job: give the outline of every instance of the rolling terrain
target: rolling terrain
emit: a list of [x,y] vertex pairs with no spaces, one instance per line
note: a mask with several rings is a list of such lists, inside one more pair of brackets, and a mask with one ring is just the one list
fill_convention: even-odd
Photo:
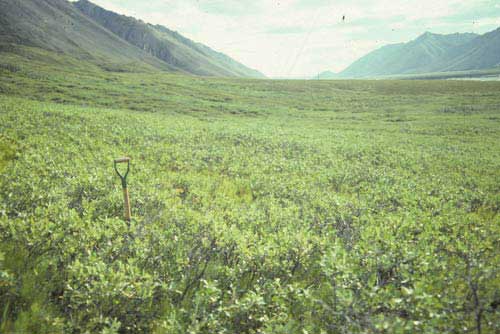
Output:
[[[0,333],[218,333],[451,333],[497,333],[500,329],[499,214],[500,146],[500,82],[418,81],[286,81],[195,77],[168,72],[110,72],[89,62],[34,47],[22,47],[23,53],[0,49]],[[124,154],[133,158],[129,181],[133,220],[128,224],[123,221],[122,191],[111,162]]]

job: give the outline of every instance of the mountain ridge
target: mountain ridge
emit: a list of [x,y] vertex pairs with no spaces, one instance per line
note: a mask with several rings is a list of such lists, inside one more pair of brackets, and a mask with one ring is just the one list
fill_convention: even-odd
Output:
[[415,75],[439,72],[449,72],[473,70],[486,70],[500,66],[500,28],[482,35],[471,33],[438,34],[427,32],[408,42],[386,45],[371,52],[357,60],[340,73],[330,74],[323,71],[319,76],[325,79],[332,78],[363,78],[402,75]]
[[145,69],[174,70],[171,66],[147,54],[127,43],[85,16],[79,13],[70,2],[63,0],[1,0],[0,5],[0,44],[5,45],[21,45],[39,48],[58,53],[66,53],[78,59],[92,62],[98,64],[132,64],[136,67]]
[[246,77],[262,78],[265,76],[257,71],[249,68],[227,56],[204,45],[193,41],[172,30],[160,25],[153,25],[132,17],[119,14],[96,5],[87,0],[79,0],[73,4],[78,10],[98,24],[135,46],[171,65],[184,71],[198,75],[207,76],[223,76]]
[[[180,34],[165,27],[152,25],[139,20],[109,11],[88,1],[71,2],[66,0],[0,0],[0,49],[19,50],[23,47],[33,47],[61,54],[96,65],[108,71],[167,71],[202,76],[228,77],[265,78],[263,74],[247,67],[231,58],[204,45],[190,40]],[[89,15],[94,12],[102,15]]]

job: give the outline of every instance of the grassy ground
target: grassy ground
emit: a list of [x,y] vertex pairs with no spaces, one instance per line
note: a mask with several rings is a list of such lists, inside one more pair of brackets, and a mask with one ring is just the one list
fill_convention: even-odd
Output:
[[377,79],[395,79],[426,80],[430,80],[463,79],[488,80],[488,78],[497,78],[500,74],[500,68],[496,68],[483,70],[458,71],[452,72],[441,72],[420,74],[398,75],[392,76],[380,77]]
[[[60,332],[253,333],[449,333],[466,332],[493,333],[499,330],[500,316],[499,238],[500,178],[500,82],[386,81],[275,81],[211,79],[146,72],[115,72],[35,49],[24,49],[24,55],[3,52],[0,63],[0,256],[0,331],[48,333]],[[128,154],[133,160],[130,183],[134,220],[129,224],[122,223],[121,192],[111,159]]]

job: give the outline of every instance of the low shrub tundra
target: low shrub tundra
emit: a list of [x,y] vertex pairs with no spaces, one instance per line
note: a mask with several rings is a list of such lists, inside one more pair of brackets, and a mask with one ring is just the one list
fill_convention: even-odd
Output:
[[[500,329],[500,217],[500,161],[500,84],[464,82],[296,82],[211,79],[124,73],[66,74],[65,82],[74,84],[57,92],[50,87],[60,84],[57,72],[20,63],[17,73],[4,65],[0,85],[8,93],[0,96],[0,333],[470,333],[498,333]],[[124,223],[121,185],[113,169],[113,159],[126,155],[132,158],[129,180],[133,219]],[[22,74],[27,70],[50,78],[42,82]],[[95,80],[104,90],[88,90],[86,80]],[[109,104],[109,92],[115,92],[114,105]],[[12,85],[27,82],[14,92]]]

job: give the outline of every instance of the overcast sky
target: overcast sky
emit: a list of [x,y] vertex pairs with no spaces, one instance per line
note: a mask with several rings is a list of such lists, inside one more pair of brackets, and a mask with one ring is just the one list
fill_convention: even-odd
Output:
[[426,31],[438,33],[470,32],[483,33],[500,27],[500,0],[146,0],[90,0],[104,8],[135,17],[150,23],[160,24],[178,32],[189,38],[223,52],[248,66],[259,70],[270,77],[295,77],[312,76],[324,70],[340,71],[365,54],[385,44],[410,41]]

